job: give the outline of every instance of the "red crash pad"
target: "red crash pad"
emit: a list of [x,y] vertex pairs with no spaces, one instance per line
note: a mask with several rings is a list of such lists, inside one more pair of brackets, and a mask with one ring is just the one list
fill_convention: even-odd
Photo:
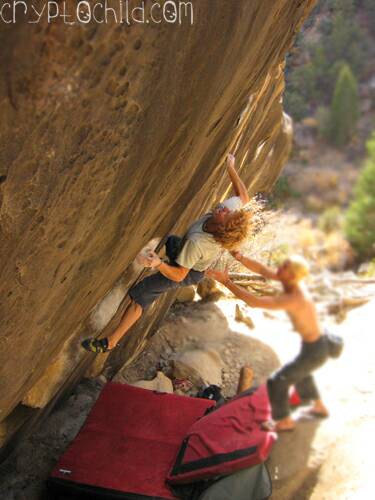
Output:
[[190,426],[205,414],[206,410],[214,404],[212,401],[154,392],[122,384],[108,383],[104,388],[81,430],[62,457],[50,476],[48,484],[54,491],[58,490],[75,492],[83,491],[89,494],[89,498],[124,498],[145,499],[149,498],[170,499],[176,498],[165,483],[165,479],[174,461],[183,439]]
[[271,409],[266,386],[263,385],[256,389],[241,394],[197,421],[190,428],[185,438],[174,465],[168,477],[168,481],[174,485],[189,483],[224,475],[259,464],[267,459],[276,438],[275,433],[261,429],[261,423],[271,418]]

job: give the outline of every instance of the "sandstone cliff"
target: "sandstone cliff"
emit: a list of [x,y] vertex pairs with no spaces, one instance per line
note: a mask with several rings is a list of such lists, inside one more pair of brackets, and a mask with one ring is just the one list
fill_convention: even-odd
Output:
[[[116,288],[119,303],[130,284],[138,277],[130,265],[141,248],[152,238],[183,232],[189,222],[226,193],[229,184],[223,173],[223,161],[228,151],[235,151],[242,174],[253,193],[271,188],[290,150],[291,123],[283,114],[280,99],[283,89],[283,61],[296,33],[316,0],[193,0],[194,22],[147,24],[88,23],[69,26],[60,21],[27,24],[27,15],[15,24],[1,24],[0,135],[0,273],[1,314],[0,351],[0,437],[3,445],[25,417],[25,405],[36,408],[45,407],[63,385],[81,375],[93,359],[79,348],[80,338],[100,331],[92,316],[107,293]],[[130,332],[122,350],[107,361],[114,369],[141,350],[146,338],[173,300],[169,294]],[[145,2],[147,12],[153,3]]]

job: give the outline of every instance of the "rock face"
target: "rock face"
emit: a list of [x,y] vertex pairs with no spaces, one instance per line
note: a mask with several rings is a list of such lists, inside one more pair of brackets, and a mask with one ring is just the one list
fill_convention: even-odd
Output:
[[[223,0],[214,9],[211,0],[193,0],[194,22],[149,24],[81,23],[68,27],[61,19],[30,24],[20,7],[16,24],[0,24],[1,60],[0,98],[1,104],[0,129],[0,271],[1,316],[0,359],[0,421],[5,419],[23,401],[35,407],[45,406],[51,380],[53,392],[91,360],[79,347],[80,338],[98,332],[91,315],[109,292],[120,285],[126,291],[138,276],[131,264],[138,252],[149,240],[173,233],[181,234],[189,222],[227,193],[228,182],[222,166],[227,152],[234,151],[252,193],[269,188],[278,176],[290,148],[291,126],[281,109],[280,98],[283,88],[283,59],[301,25],[316,1],[268,0]],[[128,336],[121,355],[130,361],[142,349],[149,332],[154,328],[174,298],[169,294],[154,307]],[[113,354],[107,363],[120,364],[122,356]],[[147,15],[152,3],[145,2]]]

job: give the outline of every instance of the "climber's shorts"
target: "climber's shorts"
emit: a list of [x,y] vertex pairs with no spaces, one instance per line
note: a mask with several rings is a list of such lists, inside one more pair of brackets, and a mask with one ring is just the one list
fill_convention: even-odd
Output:
[[191,269],[182,282],[177,282],[169,279],[160,273],[159,272],[145,278],[129,290],[130,297],[145,310],[147,308],[161,295],[172,289],[176,289],[196,284],[203,279],[205,273]]

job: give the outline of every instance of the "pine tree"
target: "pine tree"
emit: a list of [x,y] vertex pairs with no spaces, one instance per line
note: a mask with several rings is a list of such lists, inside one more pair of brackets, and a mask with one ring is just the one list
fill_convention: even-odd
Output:
[[357,84],[356,80],[349,66],[345,64],[341,67],[336,84],[333,98],[331,106],[330,125],[330,139],[333,144],[339,147],[345,145],[352,137],[355,131],[357,122],[359,115],[359,102]]
[[346,214],[345,229],[347,237],[353,247],[358,253],[360,257],[367,258],[375,256],[375,131],[367,144],[367,148],[369,156],[362,171],[361,172],[354,190],[355,197]]

